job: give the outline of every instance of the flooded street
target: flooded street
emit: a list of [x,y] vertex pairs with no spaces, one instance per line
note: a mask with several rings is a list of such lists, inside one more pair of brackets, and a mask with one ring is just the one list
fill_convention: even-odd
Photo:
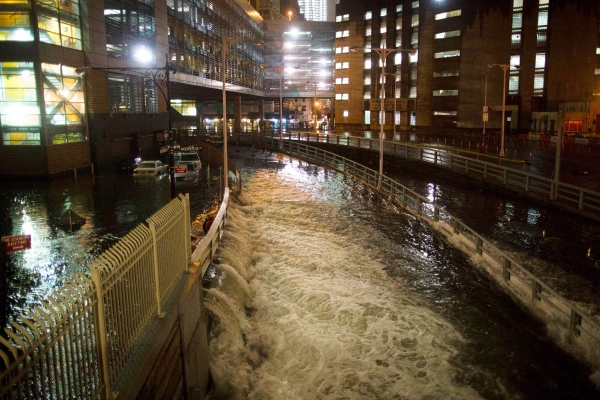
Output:
[[[0,181],[0,208],[2,215],[1,236],[18,235],[31,235],[31,249],[9,254],[7,275],[8,291],[8,319],[25,311],[44,298],[71,276],[79,272],[87,274],[87,264],[123,236],[170,201],[170,182],[167,174],[157,178],[135,178],[131,175],[109,173],[93,178],[89,173],[73,177],[62,177],[46,181],[29,179],[6,181]],[[205,189],[196,182],[190,181],[176,183],[176,193],[190,193],[190,199],[192,215],[199,214],[216,195],[216,188]],[[60,218],[69,208],[87,221],[79,228],[60,225]]]

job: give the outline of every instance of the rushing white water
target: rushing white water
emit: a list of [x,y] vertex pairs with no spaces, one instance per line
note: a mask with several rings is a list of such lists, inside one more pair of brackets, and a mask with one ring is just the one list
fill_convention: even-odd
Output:
[[[436,398],[459,399],[480,398],[475,389],[456,382],[455,378],[471,368],[456,362],[455,357],[463,340],[455,329],[406,288],[404,282],[392,279],[385,273],[381,255],[377,250],[378,233],[368,226],[357,226],[354,218],[342,214],[334,202],[344,202],[343,194],[329,196],[319,184],[319,175],[301,172],[290,163],[278,170],[262,170],[245,177],[243,197],[231,206],[231,217],[220,256],[229,269],[231,265],[248,281],[249,293],[245,304],[215,306],[221,301],[216,291],[224,290],[222,286],[209,289],[206,302],[218,320],[212,331],[210,347],[215,388],[212,398],[245,399],[375,399]],[[247,323],[231,323],[235,307],[248,309]],[[228,293],[235,287],[246,286],[238,282],[230,285]]]

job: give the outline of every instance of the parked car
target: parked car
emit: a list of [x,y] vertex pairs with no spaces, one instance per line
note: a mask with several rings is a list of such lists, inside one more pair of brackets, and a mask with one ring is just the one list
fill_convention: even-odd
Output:
[[138,165],[133,172],[134,176],[159,176],[168,172],[168,165],[159,160],[153,160],[151,161],[141,161]]
[[197,179],[199,175],[200,170],[195,162],[179,162],[174,167],[174,176],[176,180],[190,180]]
[[177,155],[176,159],[176,163],[183,163],[192,162],[196,164],[196,167],[199,171],[202,167],[202,166],[200,158],[197,152],[182,152]]

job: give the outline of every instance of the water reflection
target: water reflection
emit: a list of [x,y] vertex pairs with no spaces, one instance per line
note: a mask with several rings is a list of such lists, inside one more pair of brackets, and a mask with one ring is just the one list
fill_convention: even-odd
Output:
[[[158,178],[134,178],[130,175],[108,174],[94,178],[89,174],[76,177],[62,177],[49,180],[0,180],[0,208],[2,217],[0,236],[19,235],[31,235],[31,249],[8,255],[7,278],[8,304],[2,307],[0,322],[7,314],[10,318],[22,313],[39,302],[70,277],[79,272],[88,274],[88,263],[170,201],[170,182],[168,176],[164,175]],[[209,189],[195,181],[176,185],[177,193],[190,193],[190,202],[193,215],[200,212],[216,195],[216,188]],[[69,208],[87,220],[78,230],[60,225],[59,220]]]

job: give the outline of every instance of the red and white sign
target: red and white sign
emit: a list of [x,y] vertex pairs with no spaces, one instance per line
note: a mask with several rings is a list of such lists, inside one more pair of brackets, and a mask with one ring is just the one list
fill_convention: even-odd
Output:
[[17,235],[13,236],[6,236],[2,237],[2,241],[6,243],[6,253],[9,253],[26,250],[31,248],[31,235]]
[[177,165],[175,166],[174,167],[174,172],[177,173],[187,173],[187,166],[185,165]]

